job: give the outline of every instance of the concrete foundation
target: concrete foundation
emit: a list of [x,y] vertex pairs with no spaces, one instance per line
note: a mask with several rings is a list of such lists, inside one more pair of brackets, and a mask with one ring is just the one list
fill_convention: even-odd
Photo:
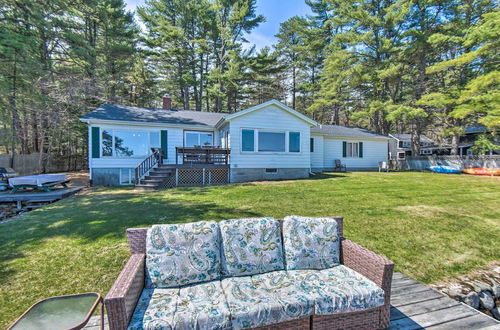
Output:
[[120,186],[120,168],[92,168],[92,186]]
[[230,179],[231,183],[245,182],[256,181],[269,180],[292,179],[306,178],[309,177],[309,168],[277,168],[275,173],[267,173],[265,168],[231,168],[230,173]]

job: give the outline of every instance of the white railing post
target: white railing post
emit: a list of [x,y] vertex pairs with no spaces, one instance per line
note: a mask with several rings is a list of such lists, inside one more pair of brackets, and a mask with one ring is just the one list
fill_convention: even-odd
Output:
[[175,183],[176,187],[178,187],[179,181],[179,175],[178,170],[180,169],[176,168],[175,170],[175,174],[176,178],[175,179]]

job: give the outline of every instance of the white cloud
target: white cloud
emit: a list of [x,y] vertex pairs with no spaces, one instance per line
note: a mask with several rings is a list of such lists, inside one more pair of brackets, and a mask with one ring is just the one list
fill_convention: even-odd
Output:
[[251,48],[254,44],[256,46],[256,50],[259,50],[267,46],[272,46],[275,42],[275,37],[273,36],[268,36],[261,34],[257,32],[255,32],[245,35],[245,39],[247,39],[249,44],[245,44],[243,48],[247,49]]

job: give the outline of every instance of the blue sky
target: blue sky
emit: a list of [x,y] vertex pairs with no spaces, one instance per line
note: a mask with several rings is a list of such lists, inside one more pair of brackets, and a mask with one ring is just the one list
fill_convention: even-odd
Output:
[[[278,32],[280,23],[295,15],[302,15],[311,14],[310,8],[306,5],[304,0],[257,0],[257,13],[262,15],[266,18],[266,22],[260,24],[260,26],[253,30],[251,34],[247,35],[246,38],[251,44],[255,44],[258,50],[266,46],[271,46],[275,41],[274,35]],[[144,0],[126,0],[127,6],[129,10],[133,10],[144,3]]]

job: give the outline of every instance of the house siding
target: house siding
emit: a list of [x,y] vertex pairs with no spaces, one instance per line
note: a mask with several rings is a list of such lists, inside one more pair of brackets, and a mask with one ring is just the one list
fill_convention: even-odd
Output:
[[324,165],[324,137],[320,135],[311,135],[311,138],[314,138],[314,151],[310,154],[311,160],[311,167],[313,171],[320,171],[323,169]]
[[[310,154],[309,150],[310,128],[309,124],[295,116],[275,106],[269,106],[269,107],[232,119],[229,124],[231,157],[231,168],[250,169],[277,168],[310,169]],[[241,152],[241,129],[255,129],[300,132],[300,152],[296,153],[273,153]],[[259,147],[256,144],[255,148]],[[288,147],[288,140],[286,143]]]
[[[329,170],[333,169],[335,159],[340,159],[342,163],[346,165],[348,169],[354,170],[373,169],[378,168],[378,163],[382,161],[387,161],[388,149],[388,140],[379,140],[355,139],[351,138],[347,139],[339,138],[332,138],[324,137],[324,160],[323,167],[325,170]],[[342,157],[342,145],[343,141],[350,142],[363,142],[363,158],[358,158]]]

